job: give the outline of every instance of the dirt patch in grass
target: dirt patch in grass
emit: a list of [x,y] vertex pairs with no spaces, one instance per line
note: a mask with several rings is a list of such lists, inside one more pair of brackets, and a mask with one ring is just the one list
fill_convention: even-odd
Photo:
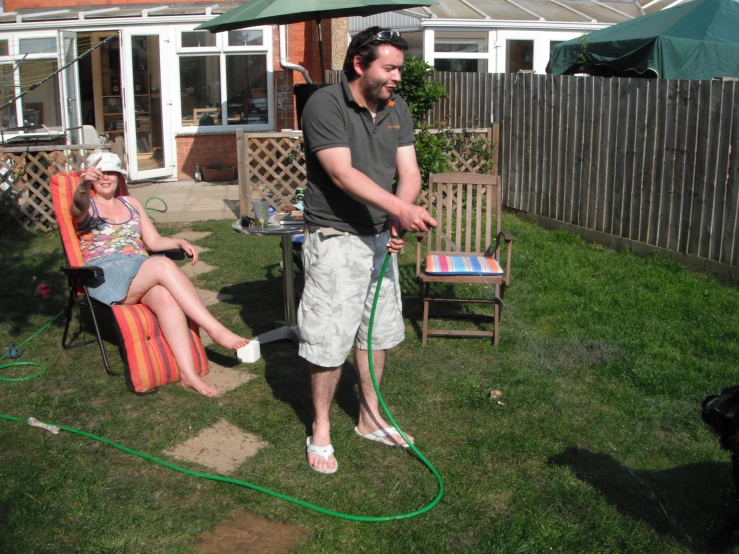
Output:
[[549,363],[555,367],[559,367],[569,369],[580,367],[590,367],[616,360],[622,357],[622,351],[616,346],[611,344],[599,342],[556,341],[553,343],[549,343],[546,351],[549,359]]
[[297,548],[300,539],[306,535],[307,530],[258,517],[244,510],[227,523],[201,536],[195,550],[201,554],[223,554],[232,553],[269,554],[287,553]]

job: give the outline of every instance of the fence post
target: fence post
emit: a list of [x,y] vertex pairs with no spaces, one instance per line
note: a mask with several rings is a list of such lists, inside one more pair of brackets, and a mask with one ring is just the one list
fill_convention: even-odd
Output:
[[248,149],[249,147],[249,135],[245,134],[243,129],[236,129],[236,142],[239,192],[239,204],[240,216],[248,215],[251,211],[252,207],[250,203],[249,192],[251,175]]

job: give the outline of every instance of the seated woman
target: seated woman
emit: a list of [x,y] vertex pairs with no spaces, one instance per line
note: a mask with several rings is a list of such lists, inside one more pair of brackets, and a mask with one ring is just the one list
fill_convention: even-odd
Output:
[[[73,197],[71,213],[76,223],[84,264],[103,267],[105,275],[89,287],[91,297],[106,304],[145,304],[157,317],[164,336],[169,345],[180,370],[182,386],[192,389],[208,397],[217,396],[218,390],[204,381],[197,375],[190,344],[187,316],[205,330],[215,343],[235,351],[250,341],[230,331],[213,317],[203,303],[189,279],[171,260],[163,256],[148,256],[145,247],[154,252],[181,248],[191,257],[194,266],[199,256],[193,245],[184,240],[160,236],[140,202],[131,196],[116,196],[120,178],[127,175],[118,156],[109,152],[94,152],[87,159],[88,170],[84,173]],[[94,200],[90,196],[90,189],[94,189]]]

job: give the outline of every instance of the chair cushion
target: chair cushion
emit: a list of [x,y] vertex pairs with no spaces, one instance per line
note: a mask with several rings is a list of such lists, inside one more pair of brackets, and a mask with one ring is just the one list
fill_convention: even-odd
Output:
[[493,257],[473,256],[464,256],[428,255],[426,258],[426,266],[425,270],[427,274],[460,275],[500,275],[504,273],[497,261]]
[[[157,319],[151,310],[142,304],[135,305],[116,305],[112,307],[120,340],[120,347],[123,360],[125,377],[128,388],[133,392],[142,393],[160,386],[180,381],[180,372],[170,348],[163,336]],[[208,361],[199,336],[199,327],[189,319],[190,343],[196,371],[201,377],[208,373]]]

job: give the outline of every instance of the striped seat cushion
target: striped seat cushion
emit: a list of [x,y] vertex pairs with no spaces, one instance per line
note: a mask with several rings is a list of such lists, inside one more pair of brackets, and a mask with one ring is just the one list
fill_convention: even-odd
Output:
[[[160,386],[180,381],[180,372],[170,348],[163,336],[157,319],[151,310],[143,304],[135,305],[114,305],[112,309],[114,314],[120,339],[121,352],[124,363],[124,370],[127,387],[133,392],[142,393]],[[198,326],[188,318],[190,330],[190,344],[196,372],[201,376],[208,374],[208,361],[200,339]]]
[[426,258],[426,273],[430,274],[455,275],[500,275],[504,273],[497,261],[493,257],[473,256],[457,256],[435,255],[428,255]]

